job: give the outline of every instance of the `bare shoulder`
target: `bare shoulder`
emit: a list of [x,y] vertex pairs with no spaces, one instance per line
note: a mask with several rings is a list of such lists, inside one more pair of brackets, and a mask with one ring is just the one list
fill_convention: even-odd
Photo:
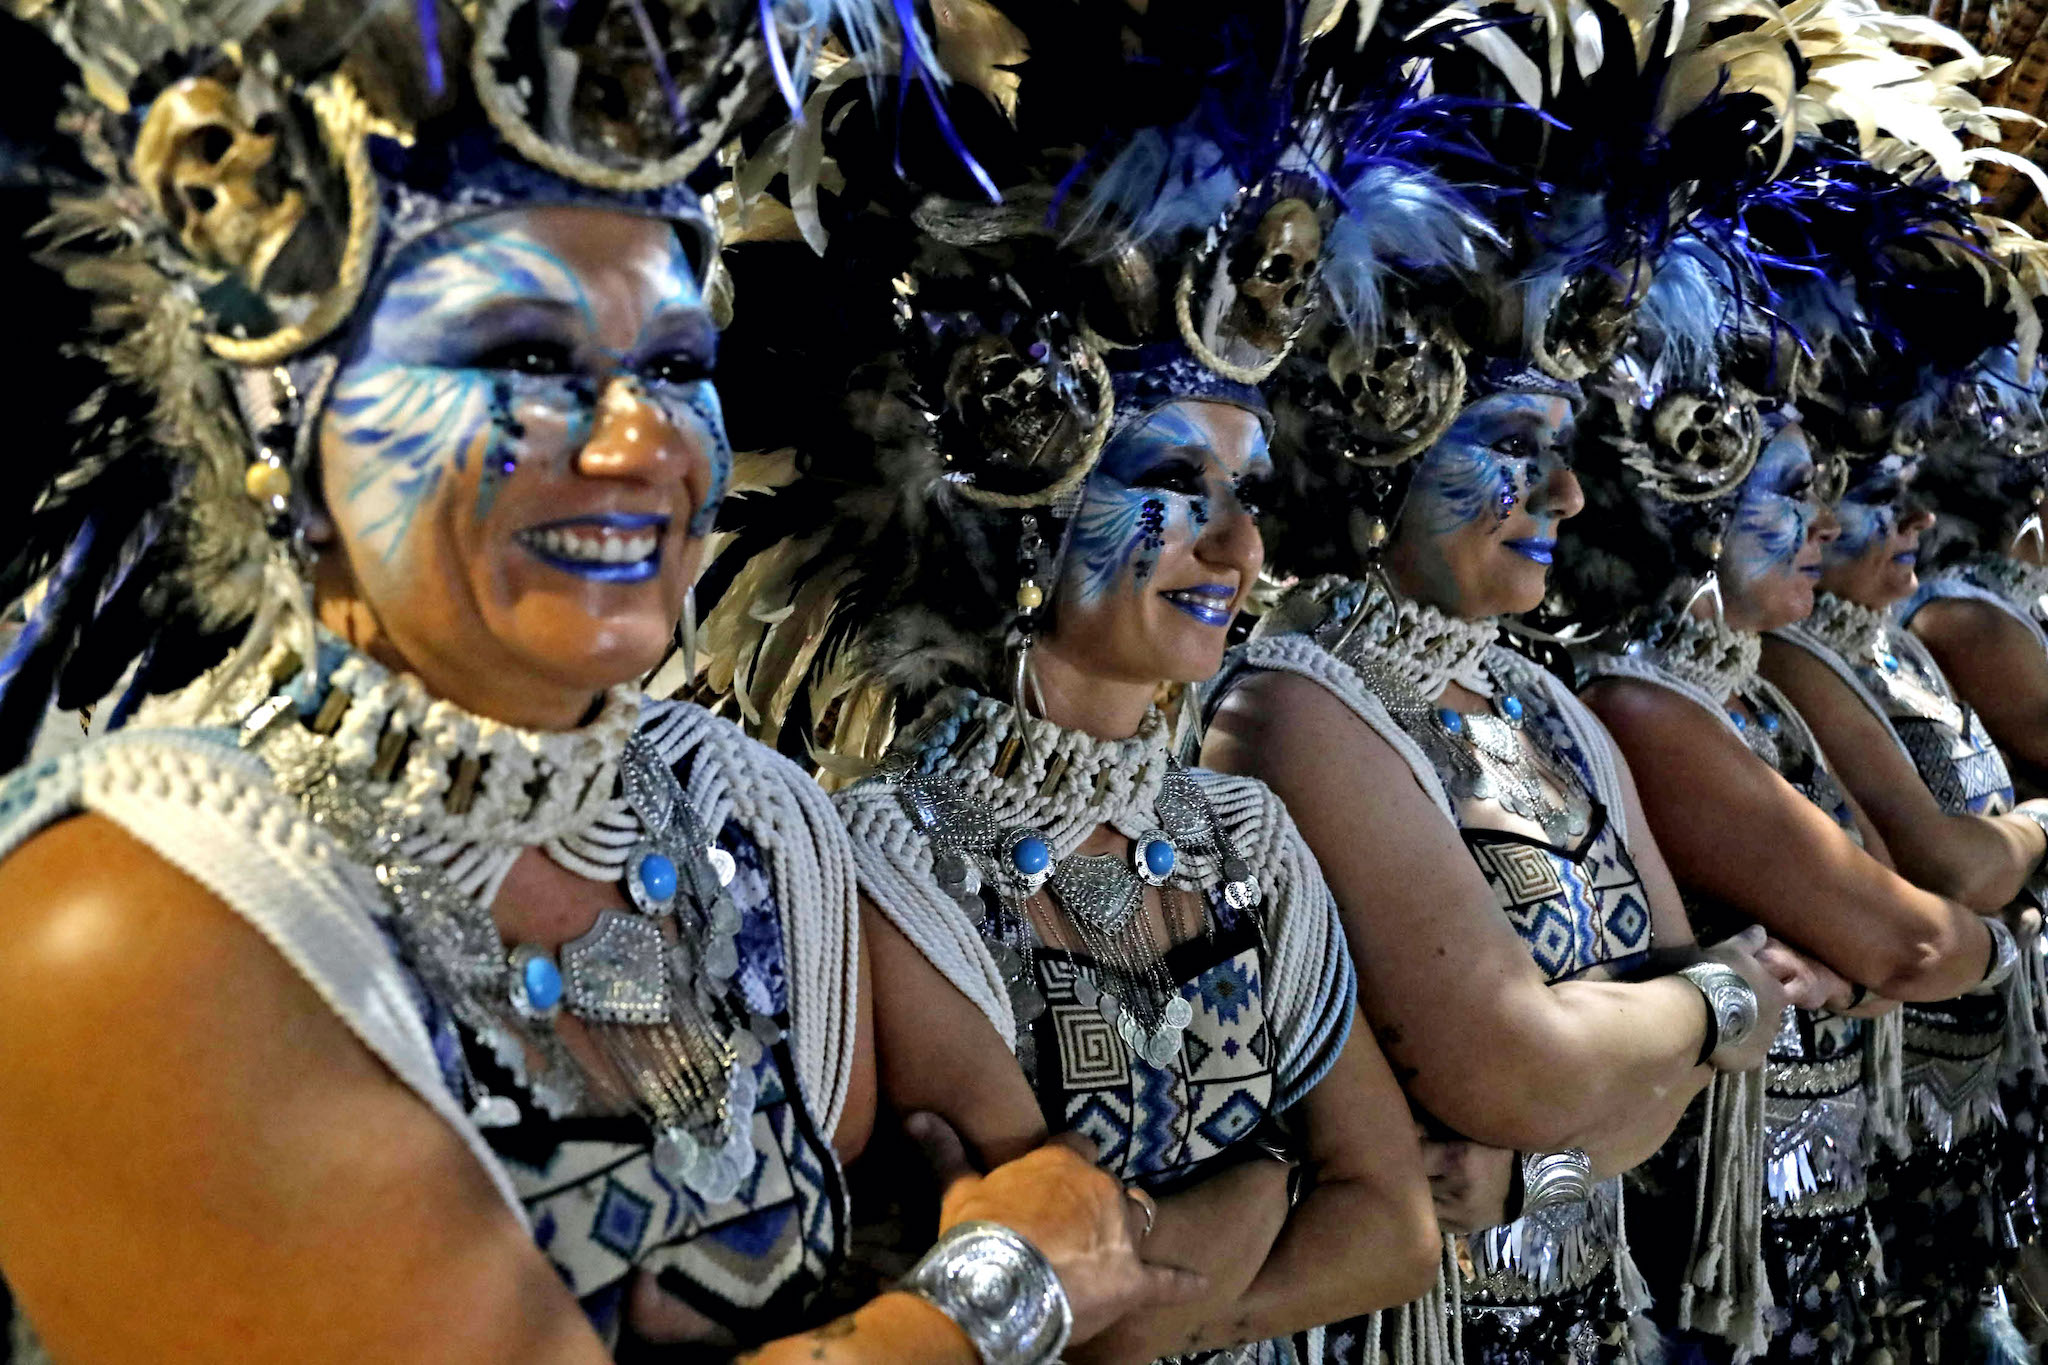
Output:
[[1938,652],[1961,648],[1998,639],[2008,633],[2017,638],[2025,638],[2025,628],[2003,610],[1989,602],[1971,598],[1934,598],[1914,611],[1908,628]]
[[1580,692],[1580,698],[1625,746],[1632,739],[1640,740],[1661,732],[1674,735],[1719,734],[1719,723],[1693,702],[1667,688],[1632,678],[1610,677],[1595,680]]
[[425,1362],[596,1360],[597,1344],[479,1162],[450,1126],[382,1066],[270,943],[217,897],[109,820],[88,813],[49,827],[0,864],[0,940],[9,944],[8,968],[0,978],[0,1218],[0,1265],[57,1358],[93,1365],[132,1360],[296,1359]]
[[1296,673],[1270,669],[1251,673],[1230,692],[1209,725],[1201,755],[1203,765],[1216,771],[1259,777],[1288,798],[1309,769],[1349,772],[1350,783],[1395,774],[1410,776],[1406,761],[1347,704],[1322,684]]

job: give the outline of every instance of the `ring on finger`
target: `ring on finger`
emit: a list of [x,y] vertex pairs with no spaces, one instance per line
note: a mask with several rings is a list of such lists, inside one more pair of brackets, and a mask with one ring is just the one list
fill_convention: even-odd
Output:
[[1138,1206],[1144,1217],[1144,1227],[1139,1240],[1149,1237],[1155,1223],[1157,1211],[1157,1202],[1146,1190],[1133,1186],[1127,1186],[1124,1191],[1125,1196]]

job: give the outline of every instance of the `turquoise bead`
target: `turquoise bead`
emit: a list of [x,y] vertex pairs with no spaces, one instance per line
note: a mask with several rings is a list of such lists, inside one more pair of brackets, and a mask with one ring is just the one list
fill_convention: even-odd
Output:
[[1172,872],[1176,859],[1176,853],[1171,843],[1161,839],[1154,839],[1147,842],[1143,851],[1143,856],[1147,869],[1154,877],[1164,878]]
[[1742,714],[1731,709],[1727,712],[1737,731],[1743,731],[1747,729],[1747,720]]
[[1455,710],[1444,708],[1438,711],[1438,718],[1445,730],[1454,735],[1458,734],[1462,731],[1463,725],[1462,717]]
[[522,980],[528,1003],[536,1011],[552,1010],[559,1002],[563,992],[563,981],[559,967],[550,957],[536,954],[525,961],[522,970]]
[[1048,870],[1052,860],[1049,847],[1043,839],[1034,835],[1018,841],[1012,851],[1012,862],[1017,871],[1026,876],[1035,876]]
[[665,855],[651,852],[642,859],[639,870],[639,876],[643,888],[650,897],[657,901],[666,901],[675,894],[678,882],[678,873],[675,863]]
[[1501,711],[1508,719],[1518,721],[1522,719],[1524,712],[1524,706],[1520,698],[1512,694],[1508,694],[1501,699]]
[[1881,656],[1879,660],[1881,667],[1888,672],[1896,672],[1899,667],[1899,660],[1893,655],[1888,653]]
[[1777,734],[1781,727],[1781,721],[1778,715],[1774,713],[1764,713],[1761,718],[1761,722],[1766,732],[1773,735]]

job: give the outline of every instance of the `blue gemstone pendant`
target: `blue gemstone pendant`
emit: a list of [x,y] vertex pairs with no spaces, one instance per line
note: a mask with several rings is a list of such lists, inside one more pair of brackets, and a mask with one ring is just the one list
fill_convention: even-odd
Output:
[[1177,851],[1170,836],[1164,830],[1151,830],[1140,836],[1132,845],[1132,864],[1139,878],[1148,885],[1161,886],[1168,880],[1177,864]]
[[1044,885],[1053,871],[1053,857],[1048,841],[1039,831],[1027,827],[1014,830],[1005,837],[1002,844],[1002,861],[1013,879],[1029,894],[1034,893]]
[[547,951],[535,945],[521,945],[513,950],[510,959],[510,994],[512,1006],[520,1016],[533,1019],[550,1019],[559,1011],[564,992],[564,983],[560,967]]

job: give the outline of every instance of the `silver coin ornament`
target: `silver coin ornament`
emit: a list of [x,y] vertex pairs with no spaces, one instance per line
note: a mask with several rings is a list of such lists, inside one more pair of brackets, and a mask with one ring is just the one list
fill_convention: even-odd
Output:
[[1193,1007],[1184,996],[1176,995],[1167,1002],[1164,1012],[1165,1024],[1177,1030],[1184,1030],[1193,1020]]
[[1170,1065],[1180,1051],[1182,1032],[1179,1028],[1162,1027],[1145,1038],[1141,1053],[1147,1063],[1155,1068],[1164,1068]]

